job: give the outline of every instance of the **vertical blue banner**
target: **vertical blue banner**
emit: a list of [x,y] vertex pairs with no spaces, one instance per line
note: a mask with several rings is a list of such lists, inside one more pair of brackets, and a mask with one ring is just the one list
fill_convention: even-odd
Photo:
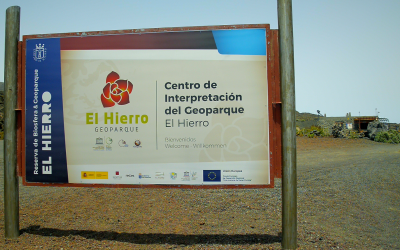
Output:
[[52,38],[50,39],[36,39],[28,40],[26,44],[26,132],[26,182],[68,183],[68,178],[64,129],[62,89],[60,51],[60,38]]

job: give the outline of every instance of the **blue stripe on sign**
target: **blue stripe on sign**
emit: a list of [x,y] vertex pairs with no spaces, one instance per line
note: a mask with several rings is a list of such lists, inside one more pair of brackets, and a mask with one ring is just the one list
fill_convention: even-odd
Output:
[[266,29],[242,29],[240,30],[219,30],[213,31],[213,34],[218,51],[220,54],[233,55],[266,55]]
[[206,182],[221,182],[221,170],[203,170],[203,181]]
[[26,153],[26,180],[29,182],[47,182],[68,183],[68,177],[66,157],[63,112],[61,71],[60,50],[60,38],[51,38],[49,39],[36,39],[28,40],[26,46]]

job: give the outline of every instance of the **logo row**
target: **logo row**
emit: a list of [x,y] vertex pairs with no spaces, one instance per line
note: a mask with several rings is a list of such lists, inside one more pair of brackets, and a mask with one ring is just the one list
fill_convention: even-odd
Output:
[[[178,173],[179,172],[171,172],[167,173],[163,172],[157,172],[153,175],[144,174],[139,172],[137,175],[133,174],[123,174],[119,171],[115,171],[113,174],[112,179],[116,180],[120,180],[123,178],[127,178],[150,179],[163,180],[168,179],[186,181],[193,181],[198,179],[198,173],[194,171],[186,171]],[[105,171],[81,171],[81,179],[109,179],[109,172]],[[203,170],[203,182],[221,182],[221,170]]]
[[[112,145],[114,141],[111,137],[107,137],[101,138],[103,137],[97,137],[95,141],[95,146],[93,147],[94,151],[104,151],[104,150],[108,151],[112,151]],[[117,144],[120,147],[129,147],[129,145],[125,140],[121,139],[120,139]],[[133,148],[141,148],[142,146],[142,142],[139,140],[135,140],[133,143]]]

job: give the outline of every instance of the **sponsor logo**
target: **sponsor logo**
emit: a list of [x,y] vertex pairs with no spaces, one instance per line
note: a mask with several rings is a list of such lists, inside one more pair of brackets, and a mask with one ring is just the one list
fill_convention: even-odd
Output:
[[102,146],[103,142],[103,138],[99,137],[97,138],[96,139],[96,143],[97,145],[101,144]]
[[203,170],[203,181],[206,182],[221,182],[221,170]]
[[156,172],[155,175],[155,179],[164,179],[165,174],[163,173],[165,172]]
[[139,179],[150,179],[151,178],[150,175],[144,175],[141,173],[139,173]]
[[110,149],[106,147],[108,147],[108,146],[107,144],[105,148],[104,143],[104,139],[100,137],[99,137],[97,138],[96,139],[96,146],[93,147],[93,150],[96,151],[102,151],[107,150],[105,151],[110,151]]
[[198,178],[197,173],[198,172],[191,172],[191,180],[196,180]]
[[127,142],[121,139],[118,143],[119,146],[122,147],[128,147],[128,144],[126,143]]
[[45,44],[38,43],[40,44],[36,44],[36,46],[34,50],[33,51],[33,57],[35,61],[39,62],[44,61],[46,57],[46,53],[47,49],[45,48]]
[[104,172],[88,171],[82,171],[81,174],[81,179],[108,179],[108,172]]
[[96,179],[108,179],[108,172],[96,172]]
[[177,173],[173,172],[170,173],[170,178],[173,180],[177,179]]
[[103,89],[103,93],[101,95],[101,101],[104,108],[108,108],[116,105],[127,105],[130,101],[128,96],[132,93],[133,85],[130,81],[120,79],[119,73],[113,72],[109,73],[106,79],[106,85]]
[[125,177],[132,178],[136,176],[133,174],[128,174],[124,176],[127,176]]
[[95,179],[96,175],[96,172],[92,171],[84,171],[86,172],[81,172],[81,179]]
[[183,178],[180,179],[183,181],[190,181],[190,172],[189,171],[185,171],[183,175]]
[[118,180],[122,179],[122,176],[121,176],[119,171],[116,171],[114,177],[113,175],[113,179]]
[[113,141],[112,138],[108,137],[106,139],[106,143],[107,145],[111,145]]
[[137,148],[141,148],[142,146],[141,145],[141,141],[139,140],[135,140],[134,145],[133,147]]

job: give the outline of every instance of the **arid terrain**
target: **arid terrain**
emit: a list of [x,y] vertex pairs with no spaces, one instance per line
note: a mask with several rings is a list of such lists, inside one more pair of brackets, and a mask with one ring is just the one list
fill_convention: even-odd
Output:
[[[0,198],[0,249],[184,249],[281,249],[281,181],[276,179],[276,187],[272,189],[229,190],[141,189],[26,187],[20,185],[20,222],[21,236],[15,240],[4,240],[4,199]],[[309,138],[299,137],[297,141],[298,199],[298,249],[400,249],[400,145],[379,143],[364,139]],[[0,194],[3,198],[3,166],[1,157],[0,186]]]

